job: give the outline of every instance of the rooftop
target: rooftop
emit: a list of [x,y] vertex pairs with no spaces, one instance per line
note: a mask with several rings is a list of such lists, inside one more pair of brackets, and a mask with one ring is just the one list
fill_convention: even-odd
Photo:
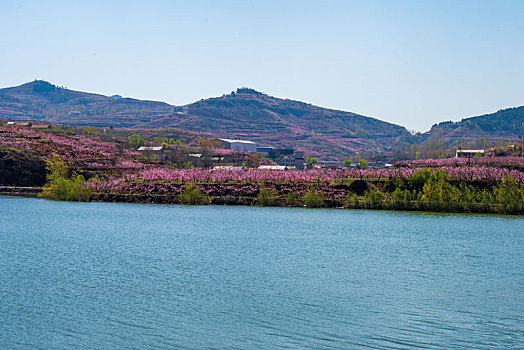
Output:
[[229,143],[238,143],[251,144],[255,144],[255,143],[251,141],[234,139],[219,138],[218,140],[223,141]]
[[482,150],[457,150],[457,153],[483,153],[486,151]]
[[138,148],[138,151],[162,151],[163,149],[163,147],[153,147],[143,146]]

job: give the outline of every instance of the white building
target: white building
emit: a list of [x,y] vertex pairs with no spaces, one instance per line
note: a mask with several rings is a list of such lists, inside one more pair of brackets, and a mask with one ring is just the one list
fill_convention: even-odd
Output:
[[217,139],[223,144],[224,144],[225,148],[230,149],[234,151],[243,152],[256,153],[257,151],[257,144],[251,141],[241,140],[226,139],[220,138],[221,139]]
[[139,147],[137,151],[138,151],[143,154],[149,158],[160,159],[164,159],[165,155],[163,154],[164,150],[164,148],[162,147],[148,146],[141,146],[143,147]]
[[147,146],[142,146],[138,148],[138,151],[145,152],[162,152],[164,151],[163,147]]
[[478,155],[483,158],[485,151],[481,149],[479,150],[460,150],[460,149],[456,151],[456,158],[469,158],[474,157]]

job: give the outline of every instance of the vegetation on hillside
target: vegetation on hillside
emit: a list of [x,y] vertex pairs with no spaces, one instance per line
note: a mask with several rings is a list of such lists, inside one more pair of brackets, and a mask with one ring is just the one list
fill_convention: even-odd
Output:
[[[105,133],[95,128],[54,128],[43,131],[9,125],[0,125],[0,163],[17,162],[9,171],[0,171],[0,185],[11,185],[6,179],[17,177],[11,169],[28,170],[23,167],[45,162],[47,170],[47,182],[42,193],[45,198],[65,200],[98,200],[198,204],[237,204],[248,205],[325,207],[509,213],[522,213],[524,198],[524,157],[513,156],[464,159],[440,159],[400,162],[396,167],[377,169],[365,166],[366,162],[360,157],[358,168],[293,170],[257,170],[257,157],[228,150],[197,146],[207,144],[214,148],[213,142],[204,142],[194,137],[191,146],[166,134],[158,135],[145,132],[135,133],[129,130],[112,130]],[[138,152],[133,148],[143,143],[150,145],[166,142],[167,147],[160,158]],[[234,169],[211,169],[207,161],[245,165]],[[180,163],[180,160],[194,158],[193,162]]]
[[249,88],[239,88],[236,92],[216,98],[204,99],[186,106],[177,107],[159,102],[110,97],[71,90],[42,81],[36,81],[16,87],[0,89],[0,118],[15,120],[33,119],[79,126],[93,126],[109,128],[135,128],[137,134],[143,134],[138,129],[158,129],[170,127],[196,132],[212,133],[222,137],[240,137],[267,145],[299,148],[320,161],[340,161],[359,156],[370,161],[391,161],[451,157],[457,148],[488,149],[524,137],[524,107],[510,108],[486,115],[464,119],[458,123],[444,122],[434,125],[430,132],[412,134],[403,127],[353,113],[328,109],[297,101],[276,98]]

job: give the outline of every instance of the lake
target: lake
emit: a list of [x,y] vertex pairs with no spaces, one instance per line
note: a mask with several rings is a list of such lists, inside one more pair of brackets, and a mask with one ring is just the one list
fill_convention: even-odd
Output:
[[30,349],[112,349],[217,348],[240,349],[267,348],[315,348],[336,349],[359,348],[509,348],[524,348],[524,218],[513,216],[438,214],[376,211],[209,206],[193,206],[55,202],[38,199],[0,196],[0,348]]

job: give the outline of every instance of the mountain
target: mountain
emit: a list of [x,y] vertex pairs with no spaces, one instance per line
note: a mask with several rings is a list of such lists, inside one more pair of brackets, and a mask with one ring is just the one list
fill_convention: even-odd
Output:
[[524,107],[507,109],[491,114],[465,119],[459,122],[444,122],[433,126],[431,130],[423,134],[411,135],[404,127],[354,113],[324,108],[301,102],[273,97],[249,88],[242,88],[221,97],[205,99],[183,106],[174,106],[161,102],[123,98],[118,95],[106,96],[61,88],[47,82],[38,80],[16,87],[0,89],[0,119],[15,120],[30,119],[81,126],[140,128],[175,128],[191,131],[210,133],[219,137],[248,139],[265,146],[295,147],[323,160],[339,160],[353,153],[365,152],[370,156],[374,154],[386,155],[404,148],[410,144],[439,139],[450,142],[465,138],[475,138],[481,136],[491,139],[499,138],[514,139],[524,134]]
[[212,133],[219,136],[245,138],[256,142],[261,145],[291,147],[302,149],[325,160],[330,159],[340,159],[349,154],[364,150],[380,152],[386,152],[403,143],[408,142],[414,137],[403,127],[353,113],[327,109],[296,101],[277,98],[246,88],[241,88],[231,94],[199,101],[182,107],[176,112],[168,116],[155,119],[148,123],[142,123],[140,127],[175,127],[188,130]]
[[146,101],[128,98],[119,98],[118,94],[111,97],[95,94],[75,91],[59,87],[45,81],[35,81],[16,87],[0,89],[0,119],[21,120],[25,119],[38,120],[75,125],[83,125],[105,127],[109,126],[118,127],[133,127],[140,123],[149,122],[153,118],[171,113],[175,107],[162,102]]
[[484,137],[488,139],[494,139],[501,138],[509,140],[513,140],[519,138],[524,138],[524,106],[500,110],[494,113],[473,117],[463,119],[458,122],[443,122],[433,125],[430,131],[426,132],[423,136],[424,139],[439,138],[443,138],[450,141],[456,141],[460,139],[472,139],[480,137]]
[[0,89],[0,118],[10,120],[33,119],[66,124],[105,127],[154,128],[174,127],[190,131],[211,133],[220,137],[237,138],[245,138],[267,146],[296,147],[325,160],[342,158],[348,154],[365,150],[379,153],[387,152],[403,143],[412,141],[413,137],[404,127],[353,113],[327,109],[296,101],[276,98],[248,88],[243,88],[222,97],[206,99],[184,106],[175,107],[165,103],[124,98],[114,95],[110,97],[65,89],[43,81],[36,81],[16,87]]

